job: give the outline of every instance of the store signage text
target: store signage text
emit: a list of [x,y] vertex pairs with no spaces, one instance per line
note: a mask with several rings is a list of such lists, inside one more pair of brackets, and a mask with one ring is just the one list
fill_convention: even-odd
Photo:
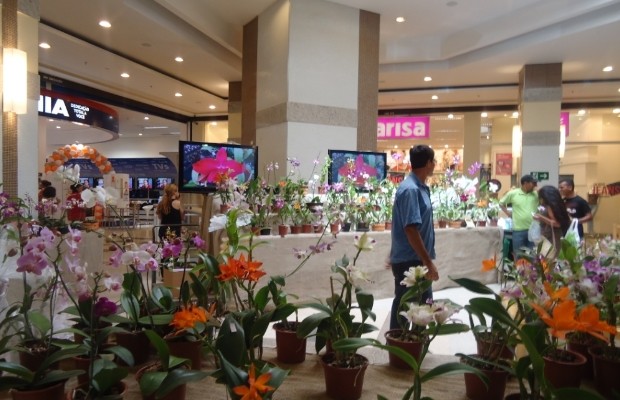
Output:
[[[59,98],[55,99],[48,96],[40,95],[38,106],[38,111],[41,113],[45,113],[54,116],[62,115],[67,118],[71,117],[70,113],[65,101]],[[72,109],[74,117],[81,120],[85,120],[91,108],[80,104],[69,102],[69,107]]]
[[417,116],[413,117],[382,117],[378,118],[377,137],[379,140],[394,139],[420,139],[429,138],[430,131],[429,126],[430,119],[429,116]]

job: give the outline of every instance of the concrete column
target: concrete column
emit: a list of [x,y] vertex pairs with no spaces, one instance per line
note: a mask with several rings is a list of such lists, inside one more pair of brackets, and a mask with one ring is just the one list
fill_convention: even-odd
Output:
[[469,112],[464,114],[464,140],[463,161],[463,165],[465,170],[470,166],[476,162],[483,162],[481,155],[480,140],[481,118],[479,112]]
[[517,177],[530,172],[549,172],[549,180],[540,180],[539,187],[548,184],[557,186],[559,174],[560,113],[561,109],[562,89],[562,64],[557,62],[552,64],[543,64],[527,65],[521,70],[519,78],[519,122],[522,133],[522,146],[520,166]]
[[11,112],[2,112],[2,131],[0,168],[2,173],[3,191],[15,196],[25,197],[27,194],[35,198],[38,186],[37,182],[39,167],[43,165],[44,160],[38,160],[39,148],[38,112],[37,107],[39,96],[38,57],[38,37],[39,1],[32,1],[3,0],[2,5],[2,48],[17,48],[27,53],[27,93],[28,101],[26,114],[18,115]]
[[[253,134],[259,149],[259,168],[274,160],[284,167],[287,157],[297,157],[301,163],[301,173],[309,176],[316,158],[323,159],[329,149],[372,150],[376,148],[376,125],[377,107],[379,15],[320,0],[279,0],[244,28],[242,143],[251,143]],[[257,51],[247,48],[255,43]],[[255,110],[255,120],[250,114]]]
[[228,114],[228,141],[239,143],[242,141],[242,104],[241,100],[242,96],[242,82],[230,82],[229,85]]

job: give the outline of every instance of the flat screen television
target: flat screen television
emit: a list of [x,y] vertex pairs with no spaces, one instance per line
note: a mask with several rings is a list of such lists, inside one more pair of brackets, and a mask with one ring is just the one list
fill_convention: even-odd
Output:
[[137,185],[136,189],[152,189],[153,187],[153,178],[141,177],[136,178]]
[[221,143],[211,143],[184,141],[179,141],[179,175],[178,184],[180,192],[189,192],[208,193],[216,191],[216,179],[218,175],[228,173],[230,178],[235,178],[238,183],[245,183],[257,177],[258,161],[258,147]]
[[98,187],[104,187],[104,179],[102,178],[95,178],[95,182],[94,180],[95,185],[93,186]]
[[379,152],[372,152],[345,150],[333,150],[329,149],[328,155],[331,161],[328,177],[328,183],[331,184],[342,181],[346,179],[353,179],[361,189],[365,183],[368,177],[374,177],[380,181],[386,178],[387,174],[387,154]]
[[161,178],[156,178],[156,188],[162,190],[164,189],[166,185],[174,183],[172,178],[163,177],[159,177]]
[[95,178],[79,178],[80,183],[86,188],[91,188],[93,187],[94,179]]

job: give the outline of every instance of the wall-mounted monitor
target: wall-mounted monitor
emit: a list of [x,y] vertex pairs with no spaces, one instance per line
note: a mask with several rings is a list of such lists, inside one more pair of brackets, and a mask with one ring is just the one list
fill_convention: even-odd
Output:
[[83,178],[79,178],[79,182],[85,187],[83,188],[92,188],[94,184],[94,178],[85,178],[81,177]]
[[155,181],[156,183],[155,188],[162,190],[164,189],[166,185],[174,183],[172,178],[160,177],[161,178],[156,178]]
[[216,178],[221,174],[227,174],[231,178],[235,178],[238,183],[248,182],[257,176],[258,160],[258,148],[254,146],[235,145],[224,143],[211,143],[179,141],[179,175],[178,184],[180,192],[198,192],[207,193],[216,191]]
[[97,187],[104,187],[104,179],[102,178],[95,178],[94,181],[94,186]]
[[138,177],[136,180],[136,189],[144,189],[148,190],[153,188],[153,178],[142,177]]
[[370,152],[346,150],[328,150],[328,155],[331,161],[328,178],[328,183],[330,184],[348,179],[355,181],[360,188],[362,188],[368,177],[374,177],[380,181],[386,178],[387,174],[387,154],[379,152]]

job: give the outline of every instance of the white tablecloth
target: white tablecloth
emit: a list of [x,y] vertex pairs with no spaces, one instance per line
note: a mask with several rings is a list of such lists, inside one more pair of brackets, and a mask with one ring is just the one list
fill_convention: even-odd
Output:
[[[493,272],[481,272],[481,263],[483,259],[491,258],[496,255],[501,258],[502,233],[500,228],[485,228],[436,229],[436,264],[439,270],[440,279],[432,285],[434,290],[457,286],[449,277],[467,277],[487,283],[497,283],[497,274]],[[300,271],[286,279],[286,292],[297,295],[302,300],[328,297],[330,269],[334,262],[345,254],[352,260],[355,254],[354,236],[361,234],[356,232],[342,232],[334,239],[329,234],[324,237],[325,242],[336,240],[332,250],[312,256]],[[254,259],[263,262],[263,267],[268,275],[284,275],[291,272],[300,262],[294,255],[294,249],[306,249],[317,242],[319,234],[306,234],[292,235],[288,234],[284,239],[277,236],[260,236],[256,239],[266,242],[254,249]],[[385,267],[391,244],[391,232],[369,232],[369,236],[376,240],[373,251],[363,252],[358,259],[357,265],[363,268],[373,282],[367,288],[378,299],[393,297],[394,281],[391,270]]]

